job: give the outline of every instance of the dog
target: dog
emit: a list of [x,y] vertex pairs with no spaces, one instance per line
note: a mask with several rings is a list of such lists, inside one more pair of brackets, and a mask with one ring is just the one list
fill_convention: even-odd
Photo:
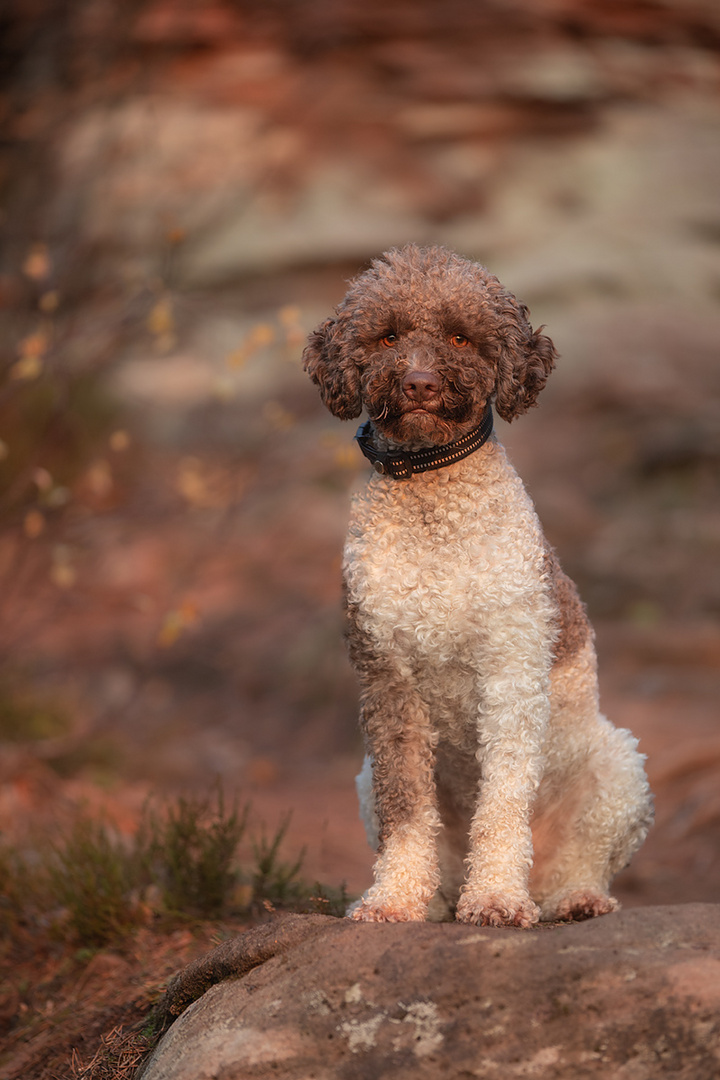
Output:
[[529,927],[542,921],[585,920],[617,909],[609,884],[642,844],[652,820],[652,801],[637,742],[627,730],[616,729],[599,711],[594,635],[586,611],[543,533],[530,498],[492,431],[493,408],[507,422],[534,406],[556,361],[554,343],[528,321],[528,310],[487,269],[444,248],[411,245],[386,252],[353,282],[336,312],[309,335],[302,362],[330,411],[343,420],[368,415],[356,438],[374,466],[367,487],[354,497],[343,563],[348,652],[359,679],[366,758],[357,782],[362,820],[377,855],[373,884],[347,914],[359,921],[450,919],[477,925]]

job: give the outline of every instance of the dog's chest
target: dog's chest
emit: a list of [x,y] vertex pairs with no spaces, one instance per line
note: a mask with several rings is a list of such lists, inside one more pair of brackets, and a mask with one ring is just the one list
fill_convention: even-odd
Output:
[[349,600],[357,611],[364,628],[378,646],[436,662],[461,661],[467,648],[477,655],[478,640],[495,612],[515,602],[538,584],[538,525],[532,505],[513,471],[498,476],[496,471],[479,482],[370,482],[367,491],[354,501],[345,553],[344,571]]

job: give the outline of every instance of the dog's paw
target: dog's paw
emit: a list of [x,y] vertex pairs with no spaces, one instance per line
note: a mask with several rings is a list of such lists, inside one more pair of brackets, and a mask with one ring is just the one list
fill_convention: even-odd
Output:
[[395,922],[424,921],[427,916],[427,905],[404,903],[397,901],[366,897],[352,905],[347,911],[346,916],[356,921],[367,922]]
[[[567,894],[551,906],[549,918],[556,921],[580,921],[603,915],[618,910],[619,902],[614,898],[602,893],[587,889],[578,889]],[[543,913],[544,918],[549,919],[544,908]]]
[[498,927],[511,926],[526,928],[534,925],[539,921],[540,913],[539,909],[528,896],[514,896],[503,894],[488,894],[478,895],[465,891],[457,904],[456,919],[461,922],[484,926]]

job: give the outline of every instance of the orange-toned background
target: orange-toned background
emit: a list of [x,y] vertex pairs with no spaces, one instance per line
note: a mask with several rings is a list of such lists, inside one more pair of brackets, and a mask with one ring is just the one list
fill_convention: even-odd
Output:
[[2,388],[0,392],[0,685],[6,714],[15,700],[46,703],[52,722],[35,737],[5,731],[0,776],[0,828],[13,842],[54,827],[86,805],[131,830],[147,792],[206,791],[217,777],[272,828],[292,808],[288,847],[308,844],[305,874],[358,891],[368,883],[371,862],[356,814],[352,780],[361,752],[355,728],[355,688],[342,646],[338,569],[349,491],[365,472],[350,429],[326,414],[298,364],[304,336],[342,297],[347,279],[383,248],[409,240],[444,243],[488,264],[546,326],[563,356],[539,409],[503,434],[568,571],[577,579],[598,629],[604,703],[609,716],[640,736],[657,798],[658,825],[618,889],[627,903],[717,899],[720,881],[719,578],[720,16],[712,0],[529,0],[196,2],[19,0],[5,5],[2,53]]

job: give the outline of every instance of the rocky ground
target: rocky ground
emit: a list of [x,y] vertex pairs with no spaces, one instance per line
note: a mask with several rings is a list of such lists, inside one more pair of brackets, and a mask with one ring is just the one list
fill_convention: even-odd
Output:
[[571,1080],[578,1076],[640,1080],[662,1077],[710,1080],[717,1075],[720,935],[717,904],[631,910],[611,918],[528,933],[447,925],[409,924],[360,926],[316,916],[296,916],[223,944],[173,982],[158,1006],[159,1016],[174,1022],[143,1073],[144,1080],[195,1080],[222,1075],[232,1080],[247,1076],[288,1078],[383,1077],[541,1077],[545,1080]]
[[[562,358],[537,411],[501,433],[568,571],[577,579],[597,628],[603,700],[608,716],[640,737],[656,799],[657,827],[617,888],[625,906],[716,901],[720,884],[717,708],[720,660],[719,492],[720,186],[719,21],[713,4],[516,3],[370,4],[135,3],[131,8],[87,1],[72,16],[50,1],[8,17],[2,68],[7,141],[0,150],[5,201],[1,330],[6,359],[0,408],[3,695],[43,700],[54,720],[38,739],[4,729],[0,827],[10,843],[28,844],[91,807],[130,834],[148,792],[205,791],[218,777],[272,827],[291,809],[288,852],[306,845],[305,875],[358,892],[368,883],[371,862],[356,814],[352,779],[359,760],[353,680],[340,641],[339,559],[349,492],[365,473],[350,430],[324,412],[298,364],[304,336],[342,297],[346,280],[380,249],[409,239],[448,244],[486,263],[526,302],[558,346]],[[11,1076],[60,1076],[74,1044],[88,1062],[101,1034],[147,1005],[147,995],[210,939],[177,936],[170,948],[147,931],[124,955],[95,960],[89,973],[61,952],[17,967],[11,944],[5,1020]],[[71,426],[25,438],[44,386],[89,435],[69,452]],[[52,1019],[101,993],[110,999],[80,1030]],[[99,403],[79,406],[69,378],[90,372]]]

